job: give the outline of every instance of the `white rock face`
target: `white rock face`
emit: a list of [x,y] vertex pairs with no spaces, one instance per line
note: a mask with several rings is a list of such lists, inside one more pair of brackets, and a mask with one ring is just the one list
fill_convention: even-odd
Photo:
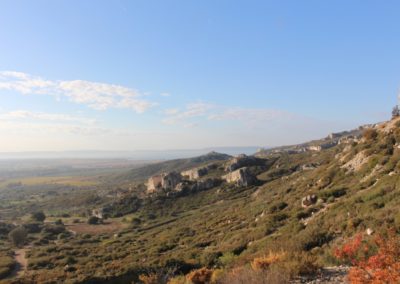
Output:
[[201,168],[196,168],[189,170],[181,172],[181,175],[188,178],[190,180],[196,180],[205,175],[209,172],[208,171],[206,167],[199,167]]
[[362,152],[360,152],[351,160],[341,167],[342,168],[344,168],[350,171],[356,171],[360,170],[363,165],[369,161],[369,156],[368,158],[363,150]]
[[92,212],[92,216],[96,217],[100,219],[103,219],[103,208],[98,208],[100,209],[93,209]]
[[156,192],[160,190],[174,190],[177,185],[181,182],[182,178],[181,174],[174,172],[169,172],[171,173],[166,173],[149,178],[147,185],[147,191],[148,193],[152,193]]
[[162,188],[166,190],[174,190],[178,183],[179,184],[181,182],[182,178],[181,174],[174,172],[170,172],[172,173],[163,174],[162,177]]
[[148,193],[152,193],[156,191],[160,188],[161,188],[162,180],[162,179],[161,175],[157,175],[149,178],[147,184],[147,191]]
[[238,186],[247,186],[251,185],[255,183],[256,179],[249,171],[248,168],[244,167],[229,173],[226,175],[222,176],[222,179],[227,181],[229,183],[234,183]]
[[318,152],[322,150],[322,147],[320,146],[310,146],[306,149],[309,151],[317,151]]
[[257,165],[259,162],[257,158],[252,156],[248,156],[244,154],[241,154],[236,157],[232,158],[230,161],[229,160],[225,166],[225,171],[230,172],[232,172],[236,170],[241,168],[246,167]]

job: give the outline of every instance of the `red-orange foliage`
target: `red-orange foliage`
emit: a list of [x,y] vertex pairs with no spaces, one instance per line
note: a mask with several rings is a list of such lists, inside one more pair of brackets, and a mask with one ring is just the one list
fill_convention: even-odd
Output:
[[358,235],[352,240],[347,243],[340,248],[334,251],[334,255],[339,259],[350,263],[354,266],[350,269],[348,277],[350,282],[359,284],[366,283],[400,283],[400,238],[393,232],[389,232],[388,237],[379,236],[375,238],[373,244],[368,244],[364,242],[362,236]]

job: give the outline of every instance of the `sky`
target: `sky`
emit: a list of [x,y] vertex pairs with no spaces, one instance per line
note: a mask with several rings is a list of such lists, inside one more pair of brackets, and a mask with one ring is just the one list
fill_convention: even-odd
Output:
[[1,0],[0,5],[0,152],[44,151],[108,150],[117,151],[187,149],[230,146],[275,146],[293,144],[324,137],[330,133],[354,128],[360,125],[389,119],[391,109],[397,102],[397,94],[400,87],[400,1],[266,1],[190,0],[144,1],[14,0]]

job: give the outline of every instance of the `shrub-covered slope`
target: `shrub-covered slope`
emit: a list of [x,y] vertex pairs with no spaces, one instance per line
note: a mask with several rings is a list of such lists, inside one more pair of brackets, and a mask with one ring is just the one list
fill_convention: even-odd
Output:
[[[189,273],[193,269],[203,267],[228,273],[232,267],[245,267],[255,259],[261,259],[272,252],[286,260],[279,268],[280,274],[290,277],[310,273],[311,267],[334,265],[338,263],[332,255],[332,248],[341,243],[343,238],[351,236],[358,232],[380,232],[387,228],[400,229],[400,123],[398,119],[365,129],[360,137],[344,137],[336,146],[316,151],[272,151],[262,154],[267,166],[253,168],[260,182],[254,186],[240,187],[225,183],[211,189],[180,196],[163,193],[155,194],[141,199],[140,205],[135,212],[118,219],[125,224],[118,234],[69,235],[54,242],[50,241],[32,249],[29,254],[30,273],[25,277],[38,281],[43,279],[59,281],[69,280],[84,283],[105,282],[124,283],[127,279],[139,281],[139,275],[150,275],[154,272],[169,276]],[[129,177],[141,178],[167,170],[181,171],[217,158],[205,160],[191,160],[186,163],[172,161],[156,168],[141,169],[141,175],[136,172]],[[282,278],[275,283],[283,283],[289,279]],[[66,273],[66,263],[72,268]]]

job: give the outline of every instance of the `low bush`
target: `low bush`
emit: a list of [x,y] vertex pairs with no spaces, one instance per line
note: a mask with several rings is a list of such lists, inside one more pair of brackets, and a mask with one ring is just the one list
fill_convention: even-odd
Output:
[[12,257],[10,256],[0,256],[0,279],[1,279],[6,277],[11,273],[15,266],[15,263]]
[[371,128],[366,129],[363,133],[363,137],[368,140],[375,140],[377,138],[378,134],[378,133],[375,129]]
[[282,252],[276,253],[271,252],[266,256],[256,258],[251,262],[251,266],[255,271],[260,270],[266,270],[273,264],[283,260],[286,256],[286,252]]
[[205,268],[200,268],[202,269],[198,269],[191,272],[186,276],[187,280],[194,284],[201,284],[210,283],[213,273],[213,271],[209,269]]
[[100,220],[99,218],[95,216],[91,216],[90,218],[89,216],[87,223],[91,225],[95,225],[99,224]]

